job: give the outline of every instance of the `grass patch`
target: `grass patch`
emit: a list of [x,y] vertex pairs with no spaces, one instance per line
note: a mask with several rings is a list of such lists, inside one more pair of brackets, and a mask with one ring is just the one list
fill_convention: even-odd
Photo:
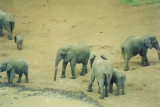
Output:
[[160,3],[160,0],[121,0],[122,2],[128,4],[132,6],[138,6],[142,4],[147,4]]

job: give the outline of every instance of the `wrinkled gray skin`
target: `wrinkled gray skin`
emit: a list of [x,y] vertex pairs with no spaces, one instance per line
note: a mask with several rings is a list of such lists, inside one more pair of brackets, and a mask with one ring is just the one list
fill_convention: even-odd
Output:
[[12,34],[14,27],[14,19],[12,15],[8,13],[4,12],[1,10],[0,11],[0,36],[3,36],[2,32],[2,28],[6,29],[8,32],[8,39],[11,40],[12,40]]
[[102,99],[104,99],[104,84],[105,86],[105,97],[108,97],[108,90],[112,76],[113,72],[113,67],[111,63],[109,62],[105,56],[106,55],[95,56],[97,55],[92,55],[90,59],[90,65],[92,69],[91,79],[89,84],[88,87],[88,92],[91,92],[92,90],[92,85],[96,77],[96,80],[97,78],[99,88],[98,93],[100,93],[100,94],[99,98]]
[[56,82],[56,77],[58,69],[58,65],[61,60],[63,59],[62,69],[62,73],[61,78],[65,78],[65,73],[68,62],[70,62],[71,69],[72,73],[72,79],[75,79],[76,78],[75,73],[75,69],[76,63],[82,63],[83,66],[82,71],[80,74],[81,75],[86,75],[84,74],[88,73],[87,67],[89,56],[90,58],[90,51],[87,45],[83,44],[78,44],[74,46],[67,46],[59,48],[57,51],[55,66],[54,82],[55,80]]
[[17,34],[16,34],[14,38],[15,43],[17,44],[17,48],[18,50],[22,50],[23,48],[23,43],[24,39],[23,35]]
[[116,97],[117,96],[118,96],[120,92],[120,88],[122,87],[122,95],[126,94],[125,93],[125,84],[126,78],[125,74],[122,70],[115,68],[114,67],[113,72],[112,79],[111,79],[109,91],[111,94],[113,91],[113,83],[115,83],[117,87]]
[[144,66],[149,66],[149,64],[147,56],[147,52],[148,48],[151,49],[152,49],[152,47],[156,49],[158,53],[159,61],[160,59],[160,49],[158,41],[156,37],[154,36],[149,36],[145,35],[145,36],[138,37],[132,36],[128,37],[126,40],[125,39],[121,45],[121,53],[123,57],[125,62],[125,66],[124,70],[126,71],[129,70],[128,61],[129,63],[130,58],[137,55],[137,54],[141,54],[140,55],[142,58],[141,65]]
[[5,61],[0,64],[0,72],[7,71],[7,75],[9,86],[12,86],[13,84],[13,80],[15,76],[15,74],[19,74],[19,79],[18,77],[17,83],[21,83],[21,79],[23,72],[26,78],[26,83],[30,82],[29,81],[28,76],[28,65],[24,59],[20,58],[19,58],[15,60],[9,60]]

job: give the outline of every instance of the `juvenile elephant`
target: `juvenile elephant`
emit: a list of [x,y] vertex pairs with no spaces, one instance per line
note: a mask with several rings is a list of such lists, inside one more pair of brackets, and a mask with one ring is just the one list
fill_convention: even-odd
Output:
[[6,29],[8,32],[8,39],[11,40],[12,40],[12,34],[14,27],[14,19],[12,15],[8,13],[4,12],[1,10],[0,11],[0,36],[3,36],[2,32],[2,28]]
[[16,34],[14,38],[15,43],[17,44],[17,48],[18,50],[22,50],[23,48],[23,43],[24,39],[23,35],[17,34]]
[[125,39],[121,45],[121,53],[124,59],[125,63],[125,68],[124,68],[126,71],[129,70],[128,61],[129,63],[130,58],[137,55],[137,54],[141,54],[139,55],[143,58],[142,59],[141,65],[144,66],[149,66],[149,64],[147,56],[147,52],[148,48],[151,49],[152,49],[152,47],[156,49],[158,53],[159,61],[160,59],[160,49],[158,41],[156,37],[154,36],[149,36],[145,35],[145,36],[138,37],[132,36],[128,37],[126,40]]
[[19,58],[15,60],[9,60],[5,61],[0,64],[0,72],[7,71],[7,74],[9,86],[12,86],[13,84],[13,79],[15,76],[15,74],[19,74],[19,80],[18,78],[17,83],[20,83],[21,81],[22,74],[24,73],[26,78],[26,83],[30,82],[29,81],[28,76],[28,65],[24,59],[20,58]]
[[121,85],[122,87],[122,95],[126,94],[125,93],[125,84],[126,78],[125,74],[122,70],[115,68],[114,67],[113,72],[112,79],[111,79],[109,91],[111,94],[113,91],[113,83],[115,83],[117,87],[116,97],[117,96],[118,96],[120,91]]
[[106,55],[95,56],[97,55],[92,55],[90,59],[90,65],[92,69],[91,79],[89,84],[88,87],[88,92],[91,92],[92,90],[92,85],[95,79],[95,76],[98,82],[99,89],[98,91],[100,94],[99,98],[102,99],[104,98],[104,84],[105,86],[105,97],[108,97],[108,87],[109,87],[113,72],[113,67],[111,63],[109,62],[105,56]]
[[78,44],[74,46],[68,46],[62,47],[57,50],[56,62],[55,63],[55,68],[54,81],[56,81],[56,78],[58,67],[59,62],[63,59],[62,69],[62,73],[61,78],[65,78],[65,73],[68,62],[70,62],[71,69],[72,73],[72,79],[75,79],[76,78],[75,73],[75,69],[76,63],[81,63],[83,64],[82,73],[81,71],[80,75],[86,75],[84,74],[88,73],[87,67],[89,56],[90,58],[90,51],[87,45],[83,44]]

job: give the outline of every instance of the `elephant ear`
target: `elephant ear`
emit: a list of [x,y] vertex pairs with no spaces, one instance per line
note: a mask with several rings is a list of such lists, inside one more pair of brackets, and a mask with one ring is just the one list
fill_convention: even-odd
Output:
[[101,54],[103,55],[100,55],[102,59],[107,60],[109,59],[105,56],[107,55]]
[[96,55],[93,54],[90,58],[90,66],[92,69],[92,65],[96,56]]
[[6,69],[6,71],[10,71],[13,67],[13,64],[8,63]]
[[71,48],[68,48],[66,54],[64,58],[64,62],[68,62],[69,61],[75,56],[76,56],[76,50]]
[[152,49],[152,44],[150,38],[146,38],[145,40],[144,38],[144,44],[147,48]]

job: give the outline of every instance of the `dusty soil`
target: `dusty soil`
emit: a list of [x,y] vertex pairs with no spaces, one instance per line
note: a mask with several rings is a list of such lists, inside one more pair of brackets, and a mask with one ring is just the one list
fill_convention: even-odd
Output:
[[[16,45],[13,40],[8,40],[6,31],[4,29],[4,36],[0,38],[0,62],[9,59],[15,59],[22,56],[29,64],[29,75],[30,83],[25,83],[25,79],[23,75],[21,84],[16,83],[18,76],[15,77],[14,82],[15,86],[22,86],[31,89],[38,89],[42,90],[49,89],[62,90],[74,92],[81,92],[98,103],[102,106],[123,107],[160,107],[160,81],[159,83],[160,75],[160,70],[158,57],[155,49],[148,50],[148,58],[150,62],[150,66],[146,67],[141,67],[140,65],[141,57],[137,56],[131,59],[130,64],[131,70],[126,72],[126,95],[115,96],[116,87],[114,85],[114,93],[109,94],[109,97],[102,100],[99,97],[97,84],[96,80],[93,85],[93,92],[89,93],[87,89],[90,78],[91,70],[88,65],[89,73],[84,76],[80,76],[81,67],[80,63],[76,65],[76,73],[77,79],[71,79],[71,73],[70,66],[67,67],[66,78],[60,78],[61,72],[61,65],[59,65],[59,71],[57,77],[57,81],[53,82],[54,69],[53,65],[55,61],[57,49],[61,46],[64,46],[70,44],[75,44],[80,42],[85,43],[89,46],[92,54],[106,54],[110,61],[116,67],[123,69],[124,64],[123,59],[121,59],[120,45],[125,38],[132,35],[136,36],[149,35],[155,35],[160,42],[160,16],[158,4],[147,4],[134,7],[124,4],[117,0],[42,0],[35,0],[31,1],[27,0],[0,0],[0,5],[1,9],[14,15],[15,21],[15,28],[13,34],[13,36],[18,33],[24,35],[24,49],[20,51],[16,49]],[[1,73],[0,83],[7,83],[6,72]],[[0,95],[0,100],[3,99]]]

